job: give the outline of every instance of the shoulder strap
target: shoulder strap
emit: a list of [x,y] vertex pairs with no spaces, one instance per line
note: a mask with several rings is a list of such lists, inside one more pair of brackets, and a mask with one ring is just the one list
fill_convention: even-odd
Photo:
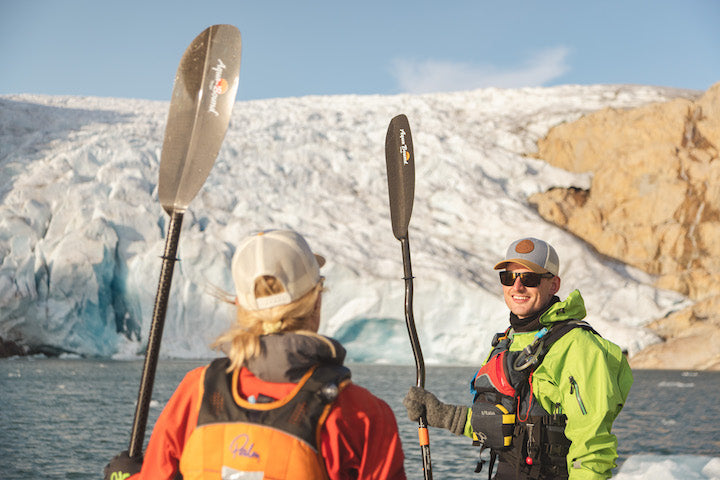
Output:
[[576,328],[581,328],[600,336],[598,332],[587,322],[583,320],[570,319],[565,321],[554,323],[548,330],[548,331],[543,338],[543,342],[541,350],[538,354],[538,364],[541,363],[544,357],[554,343],[561,338],[567,333]]
[[219,423],[244,423],[257,424],[278,429],[304,441],[317,450],[320,445],[317,433],[321,423],[325,421],[326,413],[333,404],[342,388],[350,381],[351,373],[348,368],[338,365],[318,365],[306,373],[293,397],[263,404],[243,405],[236,403],[232,390],[232,374],[228,374],[226,370],[229,360],[214,360],[205,371],[204,392],[198,417],[198,426]]
[[492,347],[496,347],[501,341],[506,341],[508,338],[512,327],[508,327],[504,332],[499,332],[495,334],[492,340],[491,345]]
[[550,345],[566,334],[568,332],[575,328],[581,328],[589,331],[599,336],[601,335],[587,322],[583,320],[578,320],[573,319],[555,323],[548,331],[548,332],[545,336],[546,344]]

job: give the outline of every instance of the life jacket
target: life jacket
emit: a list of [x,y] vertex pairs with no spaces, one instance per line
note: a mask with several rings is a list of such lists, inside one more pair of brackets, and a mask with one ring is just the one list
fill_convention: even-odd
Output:
[[317,365],[309,369],[288,397],[276,400],[267,398],[251,404],[237,393],[238,369],[228,374],[229,359],[216,359],[206,368],[201,386],[203,390],[197,425],[184,447],[180,462],[180,470],[184,480],[205,479],[282,480],[290,478],[327,479],[324,460],[320,452],[320,431],[334,401],[343,387],[349,382],[350,370],[340,365]]
[[[471,423],[474,434],[474,445],[481,446],[481,451],[490,448],[489,479],[498,454],[504,463],[516,466],[516,478],[534,479],[545,478],[562,479],[568,477],[566,458],[570,444],[564,433],[567,418],[561,411],[547,412],[532,394],[532,375],[536,368],[540,365],[551,346],[564,335],[574,328],[581,328],[598,334],[587,322],[579,320],[564,320],[539,330],[531,344],[519,351],[510,351],[510,328],[495,335],[488,361],[479,370],[471,381],[471,391],[474,395]],[[481,459],[475,471],[480,472],[485,462]]]

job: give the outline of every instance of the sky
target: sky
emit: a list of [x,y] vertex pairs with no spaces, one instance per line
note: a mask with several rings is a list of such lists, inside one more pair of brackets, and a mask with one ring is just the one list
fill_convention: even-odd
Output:
[[492,87],[507,88],[569,84],[635,84],[704,90],[720,80],[720,2],[716,0],[496,1],[478,0],[408,1],[376,0],[350,1],[247,0],[211,1],[0,0],[0,95],[23,93],[170,100],[175,73],[181,56],[194,37],[211,24],[227,23],[237,26],[244,38],[238,100],[247,100],[310,95],[428,93]]

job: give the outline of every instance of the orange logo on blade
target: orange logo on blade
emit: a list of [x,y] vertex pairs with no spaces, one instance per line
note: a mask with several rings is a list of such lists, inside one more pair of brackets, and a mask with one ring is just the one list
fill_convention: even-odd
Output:
[[226,80],[225,79],[221,79],[216,82],[216,83],[214,87],[214,91],[218,94],[220,95],[225,93],[228,89],[228,84]]

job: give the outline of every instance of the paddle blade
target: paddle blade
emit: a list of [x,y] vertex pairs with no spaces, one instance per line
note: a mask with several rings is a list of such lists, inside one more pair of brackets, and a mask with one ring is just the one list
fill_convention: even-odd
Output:
[[387,131],[385,146],[390,208],[393,233],[398,240],[407,237],[409,223],[412,211],[414,198],[415,170],[412,138],[408,118],[402,114],[392,118]]
[[160,203],[169,215],[174,211],[183,212],[205,182],[214,163],[226,133],[238,86],[241,48],[241,36],[237,28],[230,25],[216,25],[209,27],[194,39],[183,55],[176,74],[161,156],[158,190]]

